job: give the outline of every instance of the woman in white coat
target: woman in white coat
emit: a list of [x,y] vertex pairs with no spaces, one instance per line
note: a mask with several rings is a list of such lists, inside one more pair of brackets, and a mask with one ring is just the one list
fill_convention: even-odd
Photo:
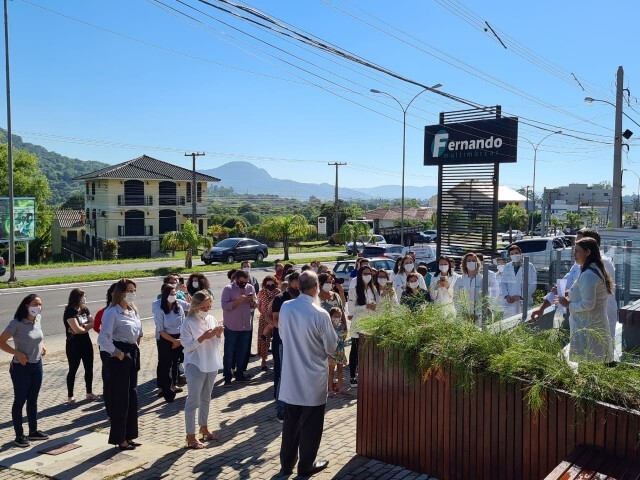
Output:
[[459,277],[453,270],[453,261],[446,256],[440,255],[438,262],[438,270],[432,277],[430,285],[430,294],[434,304],[441,307],[444,316],[448,316],[455,317],[456,313],[456,309],[454,305],[454,289],[456,282]]
[[468,253],[462,258],[461,265],[462,275],[457,280],[454,287],[456,311],[463,314],[464,318],[475,322],[482,314],[482,296],[483,274],[481,272],[482,265],[474,253]]
[[613,361],[613,342],[607,316],[607,302],[612,290],[612,281],[603,264],[598,244],[593,238],[583,238],[577,242],[574,252],[574,257],[577,264],[581,266],[581,271],[580,275],[569,291],[562,297],[558,297],[558,303],[570,310],[570,336],[569,359],[573,361],[588,360],[608,363]]
[[[393,280],[393,286],[396,293],[396,297],[400,299],[407,285],[407,275],[411,273],[417,273],[415,262],[414,258],[410,255],[408,255],[401,260],[398,271]],[[426,292],[427,290],[427,286],[422,275],[418,275],[419,288]]]
[[537,282],[537,274],[534,265],[529,263],[528,280],[528,293],[526,299],[523,298],[524,272],[522,252],[517,245],[512,245],[508,251],[511,261],[505,266],[500,285],[500,298],[502,303],[503,315],[506,318],[522,313],[523,304],[525,300],[527,309],[532,306],[532,298]]

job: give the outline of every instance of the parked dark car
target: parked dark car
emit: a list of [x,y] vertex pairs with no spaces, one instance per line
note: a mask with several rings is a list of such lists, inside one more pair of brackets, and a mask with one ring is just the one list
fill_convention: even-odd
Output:
[[438,241],[438,234],[436,230],[426,230],[417,233],[413,235],[413,239],[414,243],[429,243]]
[[260,261],[268,256],[268,246],[253,239],[247,238],[228,238],[219,242],[209,250],[205,250],[201,256],[201,260],[208,265],[214,262],[218,262],[231,263],[244,260],[251,260]]
[[401,256],[403,249],[402,245],[388,244],[382,244],[378,245],[370,244],[365,244],[362,253],[364,258],[383,257],[390,258],[394,260]]

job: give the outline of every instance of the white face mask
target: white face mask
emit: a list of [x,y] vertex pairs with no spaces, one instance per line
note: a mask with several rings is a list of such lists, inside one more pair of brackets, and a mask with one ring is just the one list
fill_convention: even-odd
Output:
[[39,315],[41,313],[42,309],[42,307],[40,306],[36,306],[32,307],[28,307],[28,311],[31,315],[35,317]]
[[249,267],[243,267],[242,270],[247,273],[249,273],[251,270],[251,268]]
[[467,270],[471,272],[476,271],[477,266],[476,262],[466,262]]
[[371,275],[364,275],[363,274],[362,279],[365,284],[368,284],[371,280]]
[[411,288],[415,290],[419,287],[419,282],[415,281],[411,282],[409,282],[410,289]]
[[332,322],[334,326],[338,326],[341,322],[341,317],[332,317]]
[[199,282],[197,281],[193,281],[192,283],[192,287],[196,289],[199,288]]
[[208,311],[200,311],[200,310],[196,312],[197,317],[201,319],[201,320],[205,320],[208,315]]
[[82,304],[80,305],[85,305],[87,304],[87,300],[86,296],[82,296],[84,297],[82,298],[80,303]]
[[388,280],[385,278],[379,278],[378,280],[378,284],[382,287],[383,287],[387,284]]
[[505,265],[503,264],[499,264],[495,267],[497,267],[497,271],[500,273],[503,273],[505,268]]
[[174,295],[169,295],[167,298],[168,303],[172,304],[176,302],[177,297]]
[[440,272],[445,273],[447,273],[449,269],[449,265],[440,265],[439,268]]
[[137,296],[135,292],[127,292],[125,298],[125,299],[127,303],[131,303],[135,301]]
[[408,264],[406,264],[404,265],[404,269],[406,272],[410,272],[413,271],[414,267],[414,264],[412,263]]
[[318,267],[315,266],[311,267],[311,268],[313,272],[317,273],[318,269]]
[[330,283],[324,283],[322,287],[322,288],[324,292],[328,292],[332,291],[333,285]]
[[172,288],[176,288],[178,284],[176,283],[169,283],[169,284]]
[[521,259],[522,259],[522,255],[520,254],[512,254],[514,255],[510,255],[510,259],[515,263],[520,263]]

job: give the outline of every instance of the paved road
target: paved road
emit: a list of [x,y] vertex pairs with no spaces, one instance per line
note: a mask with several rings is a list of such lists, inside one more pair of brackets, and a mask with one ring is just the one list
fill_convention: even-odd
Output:
[[[31,280],[54,276],[79,275],[91,273],[95,273],[97,267],[93,266],[83,266],[71,267],[22,270],[17,265],[16,270],[16,276],[18,280]],[[151,260],[147,262],[135,263],[126,263],[98,265],[100,272],[122,272],[136,269],[149,270],[165,267],[184,267],[184,260]],[[298,260],[319,258],[328,256],[347,255],[343,252],[331,251],[327,252],[301,253],[294,253],[290,255],[291,260]],[[269,255],[268,260],[272,261],[283,256],[273,255]],[[205,265],[199,258],[194,260],[194,265]],[[3,282],[8,282],[8,273],[0,279]]]

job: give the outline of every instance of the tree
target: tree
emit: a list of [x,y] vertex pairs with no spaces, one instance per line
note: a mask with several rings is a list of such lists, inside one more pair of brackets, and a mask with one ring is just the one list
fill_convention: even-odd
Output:
[[214,240],[219,241],[228,238],[230,233],[229,229],[220,225],[215,224],[208,227],[208,232]]
[[589,227],[593,227],[596,223],[599,216],[599,212],[592,208],[589,210],[585,210],[580,213],[588,219],[587,223]]
[[580,213],[566,212],[565,216],[566,218],[566,225],[571,231],[576,230],[581,228],[583,224]]
[[192,255],[194,250],[197,250],[198,246],[202,246],[209,249],[212,245],[211,238],[199,235],[196,226],[188,219],[184,225],[182,231],[173,231],[165,233],[162,239],[161,246],[163,250],[185,250],[185,268],[192,268]]
[[85,199],[84,194],[74,194],[68,197],[66,201],[60,205],[59,210],[65,210],[69,209],[74,210],[80,210],[84,211],[85,207]]
[[352,253],[354,256],[357,255],[358,251],[356,247],[356,242],[364,238],[368,237],[369,233],[369,225],[363,222],[354,222],[350,223],[344,223],[339,231],[343,241],[347,242],[353,242],[353,246]]
[[284,260],[289,260],[289,249],[291,242],[303,238],[311,232],[310,226],[304,216],[300,215],[287,215],[283,216],[272,217],[265,220],[260,227],[260,232],[263,237],[275,241],[282,241],[284,250]]
[[509,233],[509,242],[511,243],[513,239],[512,236],[512,231],[514,227],[518,229],[522,228],[527,219],[527,214],[524,208],[517,205],[508,205],[499,210],[498,219],[501,224],[508,227]]

